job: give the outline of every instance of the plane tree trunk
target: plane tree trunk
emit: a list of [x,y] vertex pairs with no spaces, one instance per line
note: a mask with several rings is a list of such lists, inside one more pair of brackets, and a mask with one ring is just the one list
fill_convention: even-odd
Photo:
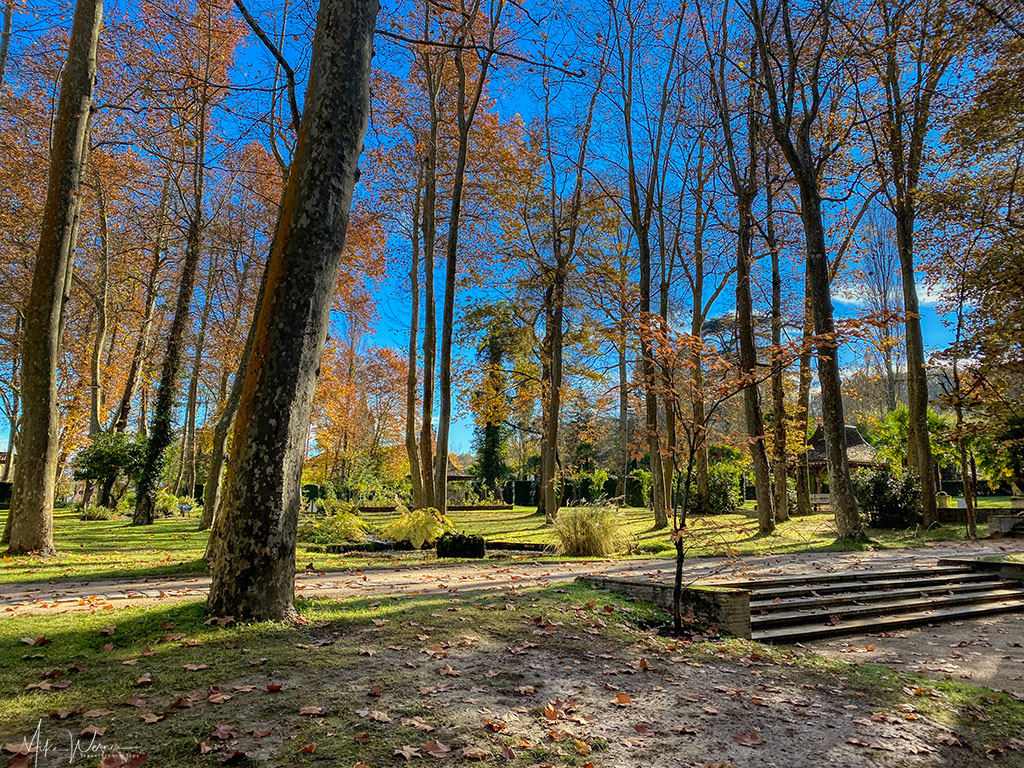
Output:
[[60,419],[57,404],[57,369],[79,217],[83,174],[87,159],[98,41],[102,15],[102,0],[78,0],[74,13],[51,143],[51,158],[46,201],[29,296],[25,307],[22,345],[21,430],[9,516],[11,521],[9,550],[13,555],[35,551],[45,554],[53,554],[53,503],[59,452]]
[[261,620],[289,619],[295,615],[293,597],[297,519],[300,505],[303,453],[315,386],[328,328],[330,308],[339,269],[369,111],[369,85],[374,32],[379,6],[376,0],[323,0],[319,7],[305,106],[273,248],[269,260],[236,422],[222,515],[214,552],[214,572],[207,606],[212,613]]

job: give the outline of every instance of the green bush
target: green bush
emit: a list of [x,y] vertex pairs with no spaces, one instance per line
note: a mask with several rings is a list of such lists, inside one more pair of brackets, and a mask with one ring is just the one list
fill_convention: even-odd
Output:
[[306,517],[300,521],[297,531],[297,537],[298,541],[322,545],[336,544],[361,540],[365,535],[368,528],[367,523],[355,514],[348,512],[341,512],[323,517]]
[[78,516],[81,521],[90,521],[111,520],[117,515],[116,510],[96,504],[89,503],[80,506],[78,510]]
[[117,502],[117,511],[119,515],[132,515],[134,512],[136,504],[136,494],[133,492],[126,492]]
[[[741,467],[730,461],[723,461],[710,465],[708,474],[709,486],[709,497],[706,501],[704,513],[717,515],[733,513],[742,506],[742,495],[740,487]],[[691,510],[698,513],[700,510]]]
[[382,532],[386,539],[397,542],[409,542],[414,548],[419,549],[425,544],[433,544],[444,532],[455,532],[455,527],[451,520],[432,507],[414,510],[401,509],[399,516],[385,527]]
[[631,471],[627,478],[626,489],[626,506],[633,507],[646,507],[650,505],[651,475],[647,470],[639,469]]
[[554,524],[554,533],[560,554],[588,557],[599,557],[612,554],[624,546],[626,538],[624,534],[622,517],[615,508],[605,505],[593,505],[566,508],[559,511]]
[[852,479],[853,489],[862,513],[871,527],[886,529],[908,529],[920,524],[923,517],[920,485],[917,476],[907,471],[895,473],[886,468],[875,471],[862,470],[853,474]]
[[446,532],[437,539],[436,550],[437,557],[482,558],[486,556],[486,549],[483,537],[479,535],[469,535],[458,533]]

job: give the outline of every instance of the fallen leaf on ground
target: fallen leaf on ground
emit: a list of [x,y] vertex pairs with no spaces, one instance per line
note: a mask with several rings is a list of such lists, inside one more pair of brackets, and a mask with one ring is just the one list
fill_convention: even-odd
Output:
[[393,754],[402,756],[407,761],[415,757],[421,757],[419,749],[408,745],[395,749]]
[[733,741],[740,745],[753,747],[762,745],[766,742],[762,737],[758,735],[756,731],[753,731],[749,734],[743,733],[735,734],[733,737]]

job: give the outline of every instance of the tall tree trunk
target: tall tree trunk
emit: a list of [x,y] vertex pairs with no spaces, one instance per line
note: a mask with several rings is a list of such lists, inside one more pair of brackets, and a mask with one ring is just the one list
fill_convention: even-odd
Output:
[[[738,232],[737,256],[736,305],[737,333],[739,340],[739,359],[741,371],[748,382],[743,391],[743,409],[749,450],[754,468],[756,497],[758,510],[759,532],[763,534],[771,533],[775,528],[775,518],[772,502],[772,487],[765,443],[765,433],[757,383],[757,351],[754,337],[752,300],[750,286],[750,275],[752,256],[752,222],[753,185],[746,185],[737,196]],[[754,169],[754,157],[749,165]]]
[[459,82],[456,113],[458,133],[458,142],[451,196],[451,206],[446,245],[445,289],[442,320],[441,352],[439,378],[439,414],[437,434],[437,450],[434,459],[434,482],[435,506],[443,515],[447,509],[447,484],[448,452],[452,405],[451,376],[455,291],[461,210],[469,148],[469,136],[482,94],[494,49],[495,27],[505,0],[497,0],[490,36],[492,43],[481,59],[476,83],[471,93],[467,91],[467,76],[464,66],[464,49],[456,49],[454,56]]
[[797,513],[803,516],[813,514],[813,509],[810,500],[811,488],[807,449],[808,425],[810,410],[810,392],[812,379],[811,364],[812,354],[811,339],[814,334],[813,313],[810,304],[810,293],[805,278],[804,318],[802,332],[802,349],[799,358],[799,368],[797,402],[794,420],[800,436],[800,452],[797,458],[795,474],[796,486]]
[[[640,335],[641,349],[641,366],[644,384],[645,425],[652,483],[652,505],[654,513],[654,529],[666,528],[668,520],[659,428],[655,352],[651,337],[651,329],[643,328]],[[642,325],[651,324],[651,254],[646,231],[642,226],[637,226],[640,264],[640,311]]]
[[[707,220],[704,204],[703,150],[702,150],[697,171],[700,182],[696,197],[694,224],[694,267],[692,291],[693,303],[691,319],[691,335],[698,340],[702,339],[704,319],[704,287],[705,273],[704,232]],[[709,467],[707,441],[706,436],[698,441],[694,449],[696,453],[693,464],[695,487],[688,496],[688,502],[693,510],[704,511],[710,497]],[[699,345],[695,345],[692,360],[692,424],[704,425],[706,420],[704,396],[704,382],[703,359]]]
[[[205,168],[207,124],[209,113],[208,79],[199,93],[195,121],[195,146],[193,158],[192,199],[186,237],[185,256],[181,272],[178,293],[161,370],[160,384],[154,409],[145,459],[137,486],[137,497],[133,525],[148,525],[153,523],[156,500],[164,467],[166,451],[173,437],[172,420],[184,347],[202,244],[203,226],[203,203],[205,192]],[[208,71],[211,64],[208,57],[206,63]]]
[[557,516],[561,499],[557,474],[557,459],[563,360],[565,282],[566,278],[564,258],[559,249],[556,264],[551,276],[551,284],[546,293],[546,332],[545,347],[548,357],[546,368],[548,372],[546,395],[543,399],[543,432],[541,462],[541,495],[546,522],[551,523]]
[[14,0],[6,0],[4,8],[2,28],[0,32],[0,89],[2,89],[4,82],[12,32],[13,16],[15,4]]
[[[928,399],[928,385],[913,254],[914,203],[908,199],[903,206],[897,206],[896,215],[897,249],[900,258],[905,316],[905,334],[907,355],[908,407],[908,426],[911,437],[908,446],[909,466],[916,471],[920,479],[922,494],[923,522],[926,527],[937,522],[936,494],[937,490],[934,474],[934,467],[927,423]],[[909,452],[910,447],[915,449],[914,453]]]
[[[199,530],[212,529],[206,552],[207,559],[211,556],[213,549],[213,540],[216,534],[216,524],[220,517],[220,508],[223,502],[222,481],[228,437],[237,414],[254,336],[254,331],[251,323],[244,349],[238,363],[229,393],[214,430],[210,459],[204,490],[203,512],[200,522]],[[257,311],[262,300],[261,294],[257,301]]]
[[[436,370],[436,303],[434,287],[435,259],[436,246],[438,134],[440,120],[438,98],[442,73],[434,69],[431,50],[425,50],[420,59],[428,87],[429,122],[424,170],[423,226],[424,288],[424,315],[422,408],[418,471],[420,472],[424,507],[437,507],[434,479],[433,425],[434,421],[434,382]],[[424,34],[427,40],[430,34],[429,5],[425,5]]]
[[53,131],[48,188],[29,297],[26,305],[22,349],[22,426],[10,508],[11,530],[9,551],[14,555],[34,551],[46,554],[54,553],[52,532],[54,495],[59,447],[60,420],[57,404],[56,368],[60,349],[80,207],[82,180],[87,158],[89,130],[96,70],[96,57],[102,13],[102,0],[78,0],[75,9]]
[[376,0],[323,0],[319,6],[305,107],[273,248],[270,256],[236,423],[223,512],[215,545],[214,572],[207,606],[213,614],[279,620],[294,617],[293,595],[297,517],[300,505],[303,451],[317,375],[328,330],[330,308],[339,269],[369,110],[369,87],[374,30],[379,7]]
[[411,302],[408,353],[408,367],[406,383],[406,407],[405,444],[409,462],[413,504],[413,509],[424,508],[423,478],[416,438],[416,416],[417,362],[419,315],[419,273],[420,251],[421,201],[420,183],[422,175],[417,183],[413,205],[413,216],[411,236],[412,242],[410,272],[410,282]]
[[90,404],[89,433],[91,437],[103,431],[101,416],[104,398],[101,367],[103,351],[106,341],[108,322],[108,305],[110,254],[109,228],[105,194],[101,178],[94,172],[98,205],[100,244],[98,284],[92,293],[96,322],[93,345],[90,362]]
[[16,389],[12,394],[12,406],[11,413],[8,414],[8,426],[7,449],[0,478],[1,482],[10,482],[15,452],[15,443],[17,435],[17,429],[19,405],[18,402],[19,394]]
[[[619,465],[621,472],[621,477],[618,489],[618,494],[622,499],[622,506],[629,506],[626,497],[627,493],[630,461],[629,438],[629,427],[628,376],[626,319],[624,315],[619,331],[620,337],[617,344],[618,356],[619,391],[619,412],[620,448]],[[623,310],[625,316],[625,304]]]
[[[201,245],[201,192],[193,202],[195,208],[189,221],[184,260],[176,303],[162,366],[157,400],[153,410],[144,466],[140,474],[133,525],[148,525],[153,523],[156,500],[165,463],[165,455],[173,437],[172,415],[178,387],[177,382],[184,352],[186,327],[188,323]],[[203,174],[202,166],[197,163],[197,173]]]
[[787,480],[788,476],[786,413],[782,343],[782,284],[780,266],[780,255],[774,220],[774,201],[770,168],[770,160],[766,155],[765,164],[766,236],[771,258],[772,281],[771,318],[772,327],[771,382],[773,421],[773,468],[775,519],[780,522],[789,519]]
[[194,496],[196,480],[196,424],[198,408],[198,387],[201,374],[206,334],[213,303],[212,293],[219,274],[216,257],[211,264],[207,282],[204,291],[204,296],[199,329],[196,339],[194,355],[187,400],[184,449],[182,453],[182,479],[186,496]]
[[821,395],[822,418],[825,441],[831,503],[840,539],[865,540],[865,536],[850,481],[838,352],[832,305],[823,221],[816,179],[800,178],[801,214],[805,232],[808,280],[816,339],[816,358]]
[[[664,393],[662,401],[665,422],[666,448],[662,463],[662,469],[664,480],[666,516],[669,510],[674,507],[675,467],[677,463],[676,448],[675,376],[669,365],[661,365],[662,388]],[[660,288],[659,314],[663,329],[669,329],[669,317],[668,310],[671,268],[666,265],[664,246],[662,249],[662,279]]]
[[[164,260],[163,255],[165,244],[165,222],[170,191],[170,175],[168,171],[163,184],[158,211],[157,232],[152,251],[152,264],[147,277],[143,315],[120,402],[111,427],[112,431],[123,434],[127,429],[132,404],[138,388],[152,326],[158,294],[158,276]],[[145,422],[143,415],[141,424]]]

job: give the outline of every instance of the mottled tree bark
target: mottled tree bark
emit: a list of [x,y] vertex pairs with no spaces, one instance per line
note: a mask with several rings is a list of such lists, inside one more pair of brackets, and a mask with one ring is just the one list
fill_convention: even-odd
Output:
[[[691,335],[698,340],[702,338],[705,315],[704,285],[705,281],[705,260],[704,237],[708,216],[704,203],[704,194],[708,177],[704,169],[704,147],[702,142],[698,159],[697,176],[698,185],[695,194],[693,255]],[[693,509],[703,511],[710,496],[708,450],[706,436],[695,444],[695,454],[692,464],[692,482],[696,485],[687,494],[688,502]],[[692,424],[704,425],[706,420],[704,397],[704,381],[703,358],[699,345],[695,345],[692,361]]]
[[66,299],[75,244],[83,174],[86,162],[96,68],[96,57],[102,13],[102,0],[77,0],[53,129],[48,187],[30,292],[26,305],[22,347],[22,425],[10,510],[11,528],[9,550],[13,555],[34,551],[49,554],[54,552],[52,532],[54,492],[59,451],[60,418],[57,406],[56,370],[64,323]]
[[245,374],[214,557],[214,572],[207,606],[215,614],[279,620],[294,616],[293,596],[296,534],[304,444],[317,376],[328,329],[329,313],[341,258],[369,110],[369,84],[375,23],[379,7],[376,0],[323,0],[319,6],[305,107],[273,247],[266,272],[264,294],[255,325],[250,363]]

